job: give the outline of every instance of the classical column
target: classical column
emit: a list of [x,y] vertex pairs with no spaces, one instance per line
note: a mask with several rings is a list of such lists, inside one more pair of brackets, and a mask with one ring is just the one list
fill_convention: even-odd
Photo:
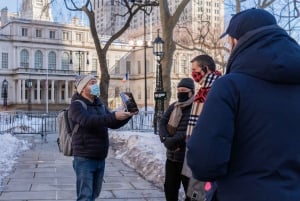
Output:
[[40,104],[41,102],[40,95],[41,97],[40,92],[40,84],[41,80],[37,80],[37,103]]
[[22,80],[17,80],[17,91],[16,89],[17,93],[17,98],[16,102],[18,103],[22,103],[22,99],[21,95],[22,93],[21,88],[22,84],[21,86],[22,82]]
[[26,103],[25,95],[26,89],[25,80],[22,80],[22,88],[21,86],[22,90],[21,97],[21,101],[23,104]]
[[62,88],[62,81],[57,81],[57,92],[58,90],[57,97],[58,95],[57,99],[57,103],[62,103],[62,94],[61,96]]
[[51,80],[51,102],[54,103],[54,80]]

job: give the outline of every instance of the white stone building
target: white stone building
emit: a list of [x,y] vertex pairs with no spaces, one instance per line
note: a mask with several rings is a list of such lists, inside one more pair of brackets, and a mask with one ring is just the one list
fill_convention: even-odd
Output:
[[[129,42],[133,49],[133,54],[129,56],[132,66],[130,73],[131,80],[131,91],[134,91],[137,101],[141,106],[145,105],[145,97],[147,97],[147,104],[153,107],[154,103],[153,95],[155,88],[155,82],[156,62],[154,59],[151,46],[151,42],[157,37],[157,30],[160,26],[159,7],[153,7],[152,11],[149,15],[145,15],[141,10],[133,19],[130,27],[121,38]],[[181,16],[179,21],[179,25],[188,27],[195,36],[198,35],[204,26],[209,27],[215,32],[215,36],[219,36],[223,30],[224,20],[224,0],[218,0],[214,1],[208,0],[192,0],[187,6]],[[117,4],[113,1],[104,1],[91,0],[95,14],[95,20],[97,31],[102,35],[111,35],[120,29],[125,22],[125,17],[116,17],[115,13],[125,13],[123,5]],[[176,100],[176,87],[179,80],[184,77],[190,76],[190,62],[192,58],[200,53],[196,51],[189,51],[178,48],[175,52],[174,56],[171,77],[171,82],[172,94],[171,101]],[[180,1],[178,0],[169,0],[170,13],[174,12]],[[178,41],[185,37],[177,27],[174,31],[174,39]],[[156,0],[135,0],[135,2],[144,4],[153,2]],[[217,52],[208,52],[214,57],[219,56]],[[146,85],[145,83],[146,76]]]
[[[46,18],[39,19],[35,12],[40,12],[39,4],[44,5],[46,1],[36,0],[28,1],[24,0],[23,3],[33,3],[22,7],[21,15],[14,14],[10,14],[6,8],[1,9],[0,46],[0,85],[5,79],[8,83],[7,99],[8,109],[55,110],[65,107],[65,104],[69,104],[72,95],[74,91],[74,83],[76,75],[81,74],[93,74],[99,77],[99,63],[93,40],[90,34],[89,27],[80,25],[79,20],[74,18],[71,24],[61,24],[53,22],[50,15]],[[117,63],[120,67],[125,65],[124,59],[128,56],[130,48],[122,43],[115,42],[111,47],[108,53],[107,58],[109,65],[115,68]],[[112,86],[120,88],[124,85],[121,81],[125,73],[122,69],[118,73],[114,73],[113,79],[117,79],[117,84],[112,84]],[[1,92],[0,105],[3,105],[4,97]],[[115,91],[114,88],[109,91]],[[48,10],[47,13],[52,13]]]

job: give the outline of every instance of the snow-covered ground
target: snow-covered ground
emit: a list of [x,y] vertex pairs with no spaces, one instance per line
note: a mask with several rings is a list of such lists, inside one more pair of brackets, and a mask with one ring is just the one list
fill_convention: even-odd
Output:
[[148,180],[152,182],[159,187],[163,188],[164,175],[164,166],[166,158],[166,150],[163,145],[160,141],[158,136],[152,133],[146,132],[140,132],[118,131],[110,131],[110,137],[111,147],[114,153],[115,157],[122,160],[126,164],[135,169],[138,173],[142,175]]
[[10,134],[0,134],[0,140],[1,144],[0,149],[0,185],[1,185],[3,178],[7,176],[12,169],[13,166],[16,162],[16,160],[20,153],[30,148],[31,144],[28,141],[19,139],[17,137],[13,136]]
[[[124,163],[133,168],[146,179],[154,184],[159,187],[163,189],[164,177],[165,172],[164,168],[166,157],[166,150],[162,143],[160,142],[159,137],[152,132],[142,132],[120,131],[110,130],[110,139],[112,155],[117,159],[121,159]],[[20,139],[10,134],[0,134],[0,139],[1,143],[0,150],[0,187],[4,177],[8,175],[16,161],[17,157],[24,151],[30,148],[31,144],[27,140]],[[182,188],[181,191],[181,200],[183,196]]]

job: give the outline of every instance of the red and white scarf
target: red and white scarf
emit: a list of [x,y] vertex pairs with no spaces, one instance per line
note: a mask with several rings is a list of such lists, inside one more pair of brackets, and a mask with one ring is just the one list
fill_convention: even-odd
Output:
[[220,77],[221,75],[222,74],[218,71],[216,71],[206,75],[203,79],[204,79],[204,83],[195,96],[188,124],[187,131],[186,136],[187,134],[187,139],[191,136],[193,128],[195,127],[197,121],[199,116],[200,116],[202,109],[208,93],[214,81]]

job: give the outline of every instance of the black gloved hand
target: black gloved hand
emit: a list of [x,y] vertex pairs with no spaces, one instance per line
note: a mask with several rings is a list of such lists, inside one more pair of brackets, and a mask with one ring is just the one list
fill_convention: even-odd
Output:
[[172,137],[165,137],[164,141],[163,142],[166,148],[170,150],[175,150],[177,148],[177,144],[174,138]]
[[162,142],[163,143],[166,139],[165,135],[159,135],[161,143]]

